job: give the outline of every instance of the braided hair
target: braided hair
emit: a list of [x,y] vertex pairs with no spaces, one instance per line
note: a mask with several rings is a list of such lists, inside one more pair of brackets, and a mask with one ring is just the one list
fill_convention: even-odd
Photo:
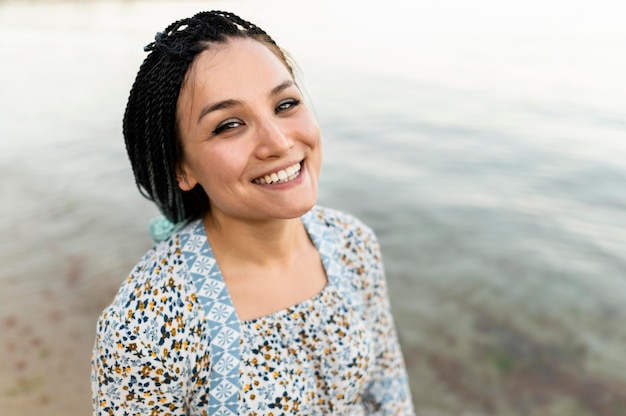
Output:
[[197,55],[215,43],[225,43],[231,38],[252,38],[266,45],[285,65],[293,77],[293,67],[285,53],[268,34],[258,27],[234,14],[220,11],[207,11],[172,23],[162,32],[157,33],[154,41],[143,49],[149,53],[142,64],[131,89],[123,121],[123,132],[127,151],[132,167],[137,187],[142,195],[155,203],[163,215],[174,224],[202,216],[209,210],[209,198],[199,184],[189,191],[183,191],[179,188],[176,174],[183,155],[182,145],[177,122],[177,102],[190,65]]

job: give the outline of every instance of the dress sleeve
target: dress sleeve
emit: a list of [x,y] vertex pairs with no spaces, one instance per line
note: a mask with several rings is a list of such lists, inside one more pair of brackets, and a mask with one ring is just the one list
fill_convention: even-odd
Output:
[[204,352],[201,321],[195,312],[195,296],[173,278],[157,280],[133,279],[133,275],[119,292],[114,303],[101,314],[98,323],[91,365],[93,415],[145,415],[156,414],[178,416],[186,415],[203,398],[194,397],[199,387],[205,384],[205,379],[200,377],[201,369],[207,366],[208,358]]
[[408,381],[407,373],[392,316],[383,264],[379,245],[375,236],[372,232],[365,240],[365,258],[368,259],[365,304],[367,318],[372,329],[374,342],[374,361],[373,378],[369,385],[364,400],[369,415],[386,415],[405,416],[414,415],[414,411]]

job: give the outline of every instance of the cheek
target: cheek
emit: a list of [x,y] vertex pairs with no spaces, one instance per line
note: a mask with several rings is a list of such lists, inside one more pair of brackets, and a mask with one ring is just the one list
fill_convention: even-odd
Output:
[[321,147],[321,131],[318,123],[316,118],[309,111],[308,117],[303,122],[303,126],[306,132],[306,137],[307,143],[312,147]]
[[314,123],[311,124],[309,130],[308,139],[306,144],[310,147],[311,151],[309,158],[311,165],[310,165],[315,173],[315,176],[319,177],[320,172],[321,168],[323,155],[322,148],[322,143],[321,132],[318,125],[314,119]]
[[206,184],[212,188],[227,187],[238,181],[245,170],[247,163],[246,154],[246,150],[239,146],[235,146],[235,142],[226,140],[222,142],[223,146],[218,146],[207,149],[198,157],[197,162],[202,165],[203,179]]
[[321,132],[316,122],[312,127],[311,136],[311,147],[318,160],[318,169],[321,164],[322,156],[322,143]]

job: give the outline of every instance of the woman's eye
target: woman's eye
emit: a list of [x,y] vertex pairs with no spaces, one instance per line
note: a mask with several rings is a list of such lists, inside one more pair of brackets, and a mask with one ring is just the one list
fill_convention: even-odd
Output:
[[288,99],[280,102],[276,108],[275,111],[276,114],[290,109],[291,108],[298,106],[300,104],[300,100],[294,99]]
[[212,133],[213,135],[217,135],[224,132],[234,129],[244,124],[240,121],[236,119],[228,119],[230,120],[226,120],[218,125]]

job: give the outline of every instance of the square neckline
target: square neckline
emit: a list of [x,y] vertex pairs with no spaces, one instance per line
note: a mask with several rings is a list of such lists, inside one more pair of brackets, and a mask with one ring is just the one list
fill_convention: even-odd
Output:
[[233,303],[229,288],[225,281],[219,264],[214,254],[204,223],[203,219],[198,219],[189,224],[193,228],[197,229],[201,227],[202,231],[201,235],[203,240],[203,251],[215,260],[215,270],[212,274],[212,278],[220,281],[224,286],[224,291],[228,298],[228,303],[232,308],[239,324],[243,326],[247,326],[255,324],[264,319],[274,319],[288,314],[291,309],[301,308],[304,305],[308,306],[318,301],[332,289],[333,287],[337,293],[337,278],[336,273],[331,273],[338,265],[335,256],[337,247],[334,243],[334,238],[329,234],[327,228],[314,216],[321,210],[316,206],[300,217],[309,238],[314,245],[319,255],[326,278],[326,283],[321,290],[306,298],[298,302],[261,316],[249,319],[241,319]]

